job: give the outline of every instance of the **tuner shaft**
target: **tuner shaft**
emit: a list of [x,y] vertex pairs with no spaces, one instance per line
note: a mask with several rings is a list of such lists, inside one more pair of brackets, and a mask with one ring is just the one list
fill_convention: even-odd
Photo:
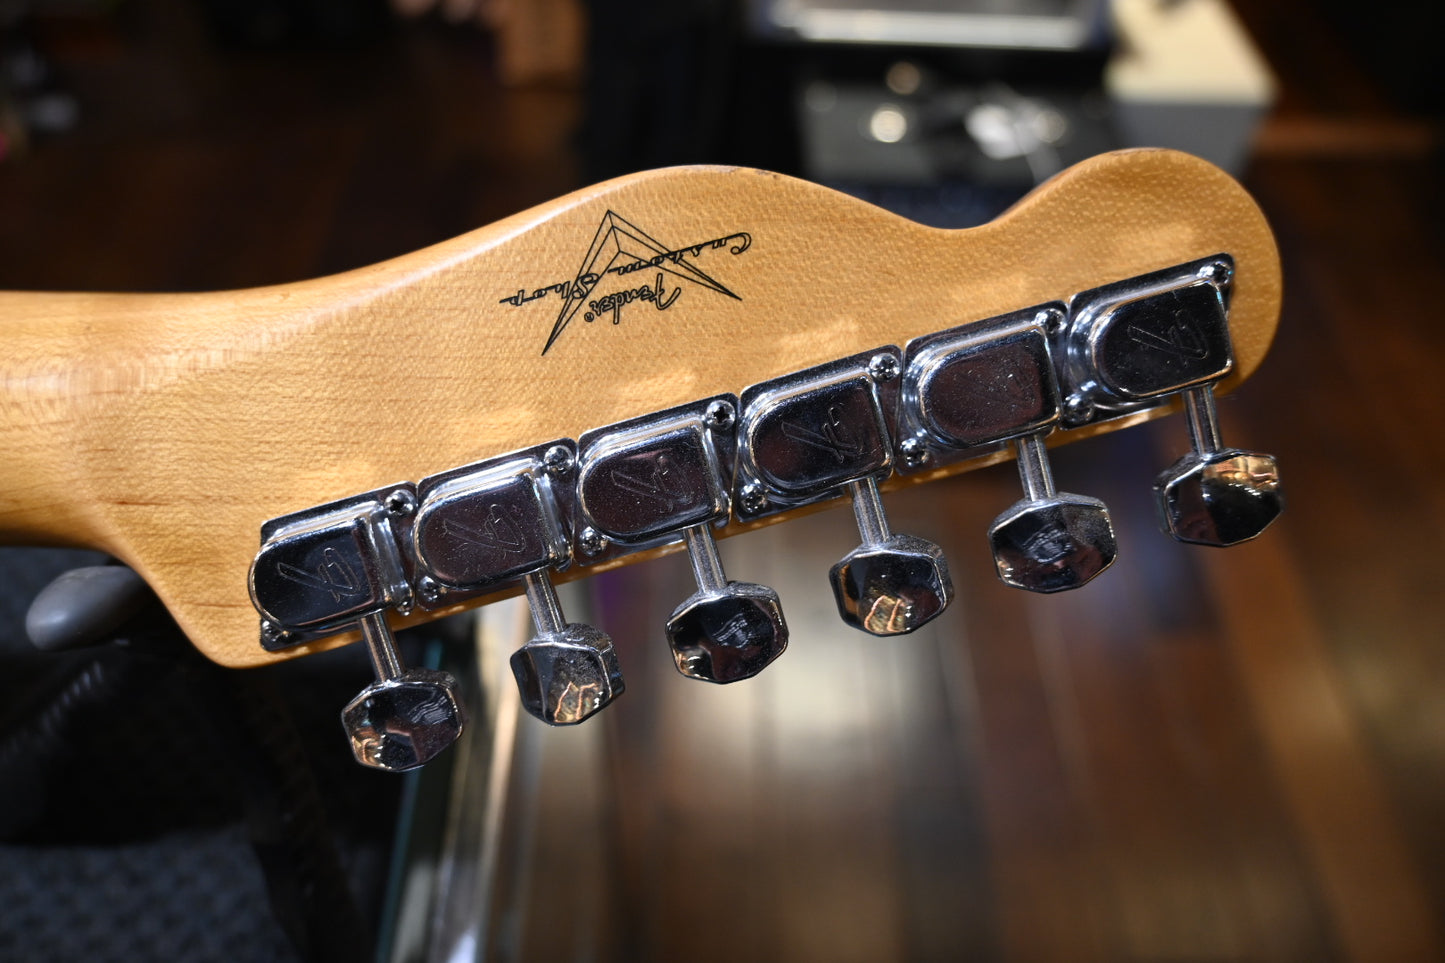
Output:
[[876,481],[870,477],[849,483],[848,488],[858,529],[864,545],[873,546],[887,541],[891,536],[891,532]]

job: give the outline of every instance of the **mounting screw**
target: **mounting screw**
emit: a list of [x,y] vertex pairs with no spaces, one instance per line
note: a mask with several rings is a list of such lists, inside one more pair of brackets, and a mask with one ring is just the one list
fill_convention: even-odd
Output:
[[1062,331],[1067,319],[1065,313],[1055,308],[1049,308],[1040,311],[1034,320],[1050,335],[1057,335]]
[[726,401],[720,400],[715,400],[708,405],[704,418],[704,423],[712,431],[726,431],[733,426],[735,418],[735,411],[733,405]]
[[564,475],[571,471],[575,463],[575,457],[568,447],[561,445],[554,445],[547,449],[542,459],[548,473],[555,477]]
[[748,512],[755,513],[764,509],[767,504],[767,499],[761,485],[756,482],[750,482],[743,486],[739,494],[741,505]]
[[593,557],[605,550],[608,544],[606,537],[592,527],[585,527],[579,534],[579,545],[585,554]]
[[430,576],[423,576],[417,580],[416,587],[417,593],[423,601],[430,604],[439,600],[445,591],[443,586]]
[[871,358],[867,367],[868,372],[873,381],[880,383],[890,381],[899,375],[900,366],[897,358],[890,354],[880,353]]
[[910,437],[901,441],[899,447],[902,460],[905,466],[911,468],[917,468],[929,460],[929,453],[922,440],[916,437]]
[[384,501],[384,506],[387,513],[394,517],[410,515],[416,510],[417,504],[415,495],[406,489],[397,489],[388,495]]
[[1094,412],[1094,406],[1090,401],[1080,394],[1072,394],[1063,400],[1063,418],[1066,423],[1075,425],[1087,422],[1092,416]]
[[1199,269],[1198,275],[1201,279],[1222,287],[1228,285],[1232,279],[1232,271],[1230,266],[1223,262],[1214,262]]
[[290,633],[282,629],[274,623],[268,620],[261,620],[260,625],[260,633],[263,643],[268,646],[276,646],[284,643],[290,639]]

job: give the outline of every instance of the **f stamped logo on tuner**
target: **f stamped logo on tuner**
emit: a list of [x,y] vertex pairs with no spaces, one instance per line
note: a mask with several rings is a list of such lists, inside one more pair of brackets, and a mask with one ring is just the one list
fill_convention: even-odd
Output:
[[285,562],[277,563],[277,574],[281,577],[312,589],[329,593],[334,601],[339,603],[343,597],[361,596],[366,590],[348,563],[336,549],[328,547],[324,550],[315,574]]

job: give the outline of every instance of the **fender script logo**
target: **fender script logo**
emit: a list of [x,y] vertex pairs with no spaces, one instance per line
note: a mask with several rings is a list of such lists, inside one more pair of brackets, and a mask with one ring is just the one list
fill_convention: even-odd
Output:
[[[740,255],[750,248],[753,238],[744,231],[676,248],[670,248],[609,209],[602,219],[582,263],[573,278],[532,289],[530,295],[525,287],[497,302],[517,307],[555,294],[563,301],[542,351],[545,355],[575,316],[585,305],[584,321],[591,322],[605,317],[620,325],[622,308],[635,301],[650,302],[659,312],[670,308],[683,291],[683,281],[740,301],[741,297],[688,261],[698,261],[706,251],[726,248],[731,255]],[[623,276],[650,269],[656,272],[652,283],[615,291],[597,292],[609,275]],[[664,275],[669,275],[675,286],[666,289]]]

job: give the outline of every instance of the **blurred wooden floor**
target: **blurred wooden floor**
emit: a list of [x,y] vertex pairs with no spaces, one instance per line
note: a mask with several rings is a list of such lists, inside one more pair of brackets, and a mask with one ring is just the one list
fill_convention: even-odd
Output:
[[[554,757],[605,749],[603,807],[579,823],[560,804],[543,805],[525,958],[648,960],[1445,960],[1445,654],[1439,548],[1445,541],[1445,397],[1438,389],[1445,334],[1436,290],[1445,258],[1436,128],[1396,111],[1349,58],[1348,43],[1279,2],[1242,11],[1285,86],[1246,181],[1270,216],[1284,252],[1287,300],[1279,340],[1258,376],[1222,405],[1226,441],[1277,453],[1288,485],[1288,513],[1262,540],[1224,552],[1174,545],[1154,530],[1147,488],[1187,443],[1182,423],[1167,422],[1061,449],[1055,463],[1060,487],[1104,498],[1115,512],[1122,553],[1112,572],[1080,592],[1041,598],[1007,590],[994,579],[983,536],[990,519],[1018,496],[1011,465],[889,496],[894,528],[936,538],[948,552],[960,597],[950,613],[916,637],[878,641],[838,628],[823,581],[827,566],[853,544],[849,514],[833,511],[724,544],[730,575],[776,585],[787,604],[794,642],[786,657],[753,683],[719,690],[678,679],[661,644],[624,649],[630,692],[588,732],[548,733]],[[104,37],[69,48],[69,71],[88,100],[87,125],[0,169],[0,287],[75,289],[212,289],[287,281],[357,266],[434,242],[577,187],[569,146],[578,100],[566,89],[500,90],[488,74],[485,43],[456,31],[414,30],[365,55],[232,55],[223,66],[155,55],[146,38],[191,31],[182,20],[135,26],[126,47]],[[682,561],[665,558],[598,581],[596,604],[615,638],[643,638],[690,589]],[[579,952],[566,894],[590,893],[592,953]],[[575,878],[576,856],[601,828],[601,872]],[[565,788],[570,770],[552,764],[544,786]]]

